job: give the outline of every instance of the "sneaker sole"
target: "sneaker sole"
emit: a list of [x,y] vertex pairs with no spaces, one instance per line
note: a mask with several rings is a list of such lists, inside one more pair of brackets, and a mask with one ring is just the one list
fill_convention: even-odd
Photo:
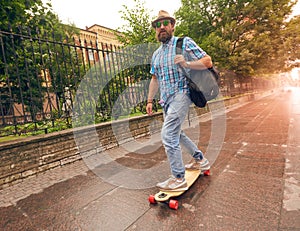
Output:
[[172,192],[176,192],[185,191],[189,189],[188,187],[184,187],[186,188],[172,189],[167,189],[159,188],[160,191]]
[[[185,168],[185,170],[194,171],[199,171],[200,169],[198,168]],[[210,169],[210,166],[208,166],[204,168],[201,168],[201,171],[201,172],[206,171]]]
[[202,172],[206,171],[210,169],[210,166],[208,166],[204,168],[201,168],[201,172]]

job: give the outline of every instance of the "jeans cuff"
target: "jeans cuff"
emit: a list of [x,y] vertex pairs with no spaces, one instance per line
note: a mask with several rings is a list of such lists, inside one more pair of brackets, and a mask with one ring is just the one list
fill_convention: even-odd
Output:
[[193,158],[200,160],[204,159],[203,158],[203,153],[200,151],[196,151],[193,156]]

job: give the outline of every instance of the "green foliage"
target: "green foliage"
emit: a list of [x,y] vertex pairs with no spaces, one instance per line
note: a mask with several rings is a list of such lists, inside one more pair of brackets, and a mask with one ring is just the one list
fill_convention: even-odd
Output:
[[[4,55],[0,57],[0,79],[2,102],[7,109],[11,106],[8,98],[13,98],[14,102],[23,104],[25,110],[29,112],[33,121],[38,112],[43,110],[43,96],[49,91],[55,93],[60,99],[66,86],[74,86],[74,72],[73,67],[76,51],[70,51],[70,47],[66,45],[67,39],[66,35],[70,36],[80,33],[73,25],[65,25],[61,23],[57,15],[52,12],[51,4],[43,5],[42,0],[34,1],[27,0],[9,1],[1,0],[0,19],[0,31],[3,31],[2,39],[4,50]],[[45,83],[45,75],[50,75],[51,83]],[[53,41],[61,41],[60,45],[54,43]]]
[[[6,126],[5,128],[1,129],[0,136],[0,137],[4,137],[9,135],[22,136],[32,136],[42,134],[44,134],[67,129],[71,127],[69,121],[64,119],[57,119],[54,121],[38,121],[40,122],[22,124],[15,126]],[[9,140],[14,139],[12,136]]]
[[[297,66],[297,62],[295,62],[295,61],[300,59],[300,16],[297,16],[289,21],[286,26],[281,31],[281,35],[284,39],[282,46],[284,47],[284,49],[279,51],[279,54],[286,60],[288,60],[288,67],[292,68]],[[299,63],[298,66],[299,68]]]
[[214,5],[212,1],[187,0],[186,0],[182,0],[182,6],[175,14],[177,22],[176,30],[175,31],[176,35],[182,36],[184,35],[188,36],[192,38],[200,45],[202,40],[215,30],[214,26],[214,22],[218,20],[218,14],[215,3]]
[[117,34],[118,39],[126,46],[130,45],[134,45],[148,43],[156,42],[154,30],[151,27],[151,19],[150,14],[145,8],[145,2],[141,2],[140,0],[134,0],[135,4],[134,9],[130,9],[128,6],[124,5],[123,6],[124,9],[120,11],[121,17],[127,24],[117,30],[123,31],[121,36]]
[[[289,22],[286,20],[290,14],[293,5],[290,0],[275,1],[247,0],[182,0],[182,6],[175,14],[179,22],[176,31],[177,35],[186,35],[191,37],[205,50],[211,55],[219,67],[233,71],[240,76],[254,76],[261,73],[271,73],[284,71],[287,60],[285,53],[293,53],[293,60],[300,57],[291,51],[294,50],[296,42],[299,41],[300,30],[296,20]],[[289,35],[293,35],[291,39]]]

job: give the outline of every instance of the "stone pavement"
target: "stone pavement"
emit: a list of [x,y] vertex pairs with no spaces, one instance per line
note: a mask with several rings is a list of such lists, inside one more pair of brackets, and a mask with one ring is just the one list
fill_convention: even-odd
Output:
[[[208,177],[200,177],[191,188],[179,198],[180,206],[178,210],[171,210],[164,204],[150,205],[147,200],[149,195],[157,192],[151,183],[148,187],[128,188],[113,181],[115,176],[127,178],[128,182],[149,169],[157,167],[155,171],[149,173],[149,178],[167,177],[168,169],[163,165],[167,161],[158,137],[152,140],[152,145],[145,145],[134,152],[126,152],[122,148],[110,150],[109,154],[117,164],[136,170],[134,176],[128,175],[126,169],[118,168],[111,163],[107,163],[100,168],[90,169],[89,161],[79,161],[30,178],[0,191],[0,230],[69,230],[193,230],[300,230],[300,90],[294,88],[292,92],[277,92],[270,96],[231,109],[226,112],[226,133],[220,152],[212,167],[212,175]],[[213,124],[209,116],[203,116],[184,131],[195,141],[199,140],[199,145],[208,155],[210,144]],[[146,151],[154,147],[156,151],[150,152]],[[208,160],[212,157],[207,155]]]
[[63,167],[55,168],[41,174],[35,175],[37,176],[32,176],[27,178],[21,182],[5,188],[1,190],[0,201],[0,207],[5,207],[13,205],[16,205],[18,201],[27,197],[32,194],[36,194],[41,192],[45,189],[53,185],[67,180],[79,175],[86,175],[89,169],[88,168],[83,161],[78,161],[71,164],[65,165]]

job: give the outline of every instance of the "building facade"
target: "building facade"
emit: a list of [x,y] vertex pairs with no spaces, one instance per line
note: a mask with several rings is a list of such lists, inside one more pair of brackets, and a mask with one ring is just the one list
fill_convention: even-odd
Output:
[[99,50],[103,51],[101,55],[103,59],[111,52],[115,51],[115,50],[123,45],[119,42],[117,38],[117,34],[122,35],[121,33],[115,30],[95,24],[91,27],[87,27],[84,29],[80,29],[79,37],[75,38],[76,47],[77,46],[84,48],[80,51],[80,48],[78,51],[79,53],[84,51],[83,59],[84,57],[84,63],[88,63],[92,65],[94,62],[98,62],[101,58],[99,55]]

